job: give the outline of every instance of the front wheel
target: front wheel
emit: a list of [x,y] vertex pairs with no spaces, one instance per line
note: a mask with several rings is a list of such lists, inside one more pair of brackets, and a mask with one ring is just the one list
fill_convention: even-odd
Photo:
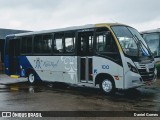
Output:
[[31,72],[28,74],[28,82],[31,84],[35,84],[36,82],[36,78],[35,73]]
[[109,79],[105,79],[101,81],[103,82],[100,83],[100,88],[102,91],[103,92],[108,95],[116,93],[115,92],[115,87],[114,83],[110,80]]

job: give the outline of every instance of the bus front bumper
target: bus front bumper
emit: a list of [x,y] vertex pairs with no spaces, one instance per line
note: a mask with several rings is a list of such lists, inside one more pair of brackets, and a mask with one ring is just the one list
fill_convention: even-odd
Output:
[[155,74],[153,79],[151,80],[145,81],[144,82],[142,78],[139,74],[129,71],[127,72],[125,76],[125,89],[134,88],[142,86],[149,85],[149,86],[156,82],[157,76],[157,71],[155,70],[154,74]]

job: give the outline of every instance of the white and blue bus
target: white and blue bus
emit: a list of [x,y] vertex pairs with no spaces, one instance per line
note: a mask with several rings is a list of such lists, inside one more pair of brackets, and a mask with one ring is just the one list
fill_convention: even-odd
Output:
[[102,91],[108,94],[114,93],[116,89],[126,89],[133,88],[152,83],[156,80],[156,72],[154,59],[148,47],[138,31],[133,28],[126,25],[112,23],[114,24],[94,24],[82,26],[63,28],[65,29],[57,29],[45,31],[24,33],[20,34],[9,35],[6,37],[5,50],[5,70],[6,74],[11,75],[17,75],[21,77],[28,77],[28,81],[32,84],[34,84],[39,81],[54,82],[61,82],[74,84],[79,85],[96,87],[100,87]]
[[158,76],[160,76],[160,28],[158,29],[149,30],[141,32],[141,34],[145,41],[148,45],[149,46],[152,53],[155,59],[156,65]]

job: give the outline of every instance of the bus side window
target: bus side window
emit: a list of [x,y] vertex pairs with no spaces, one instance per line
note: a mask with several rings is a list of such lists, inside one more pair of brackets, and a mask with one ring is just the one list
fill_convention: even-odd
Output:
[[43,35],[42,48],[42,52],[45,53],[49,53],[47,54],[51,53],[52,47],[52,35],[50,34],[46,34],[48,35]]
[[45,35],[41,36],[43,35],[35,35],[34,40],[34,52],[37,53],[47,54],[51,54],[52,39],[52,35],[51,34],[47,34]]
[[43,42],[42,35],[35,35],[34,38],[34,53],[43,53],[42,47],[43,43],[41,42]]
[[63,45],[64,47],[63,42],[63,36],[65,36],[61,33],[57,33],[55,34],[54,43],[54,53],[63,53],[64,52],[64,48]]
[[111,58],[116,60],[120,58],[117,57],[119,57],[118,52],[118,48],[114,39],[110,31],[104,30],[106,31],[96,32],[96,52],[99,54],[104,55]]
[[105,52],[105,41],[106,43],[105,39],[105,35],[102,34],[104,33],[100,34],[97,34],[96,38],[97,40],[97,44],[96,48],[98,52]]
[[65,33],[65,53],[71,53],[75,52],[75,33]]
[[117,52],[118,49],[117,48],[116,44],[112,35],[110,34],[112,33],[108,33],[106,32],[104,33],[97,33],[96,35],[96,39],[97,45],[96,46],[97,52]]
[[24,54],[31,54],[32,52],[32,36],[24,36],[26,37],[22,37],[21,42],[21,53]]

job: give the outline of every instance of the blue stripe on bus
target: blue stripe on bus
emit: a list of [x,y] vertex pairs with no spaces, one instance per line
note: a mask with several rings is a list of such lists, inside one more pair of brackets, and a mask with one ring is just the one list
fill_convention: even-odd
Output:
[[[26,70],[29,69],[33,69],[34,70],[33,66],[32,66],[26,56],[20,56],[19,59],[19,63],[25,71],[24,71],[26,74]],[[41,80],[38,74],[36,74],[36,78],[37,80]],[[25,74],[25,76],[26,76],[26,75]]]
[[9,59],[8,55],[5,55],[4,58],[4,60],[5,72],[7,75],[10,75],[9,68]]

